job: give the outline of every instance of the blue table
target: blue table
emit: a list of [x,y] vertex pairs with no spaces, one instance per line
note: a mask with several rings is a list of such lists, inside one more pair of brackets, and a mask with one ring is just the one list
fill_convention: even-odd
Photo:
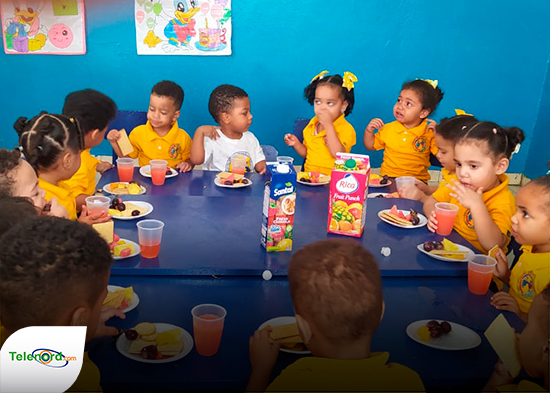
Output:
[[[163,187],[153,186],[150,179],[142,177],[136,169],[134,179],[140,181],[147,189],[146,194],[138,196],[123,196],[124,200],[146,200],[154,206],[154,211],[146,218],[156,218],[165,222],[164,234],[158,259],[146,259],[139,256],[115,262],[112,269],[112,275],[177,275],[260,276],[267,268],[276,276],[285,276],[292,252],[266,253],[260,244],[260,235],[263,194],[265,178],[257,174],[249,175],[254,184],[248,188],[234,189],[221,188],[214,185],[215,172],[203,171],[192,171],[167,180]],[[426,227],[411,229],[398,228],[381,221],[376,214],[381,210],[397,204],[400,209],[414,208],[421,213],[423,206],[418,202],[406,199],[368,199],[365,230],[361,238],[349,238],[359,242],[376,256],[383,276],[466,276],[467,264],[443,262],[430,258],[417,250],[417,245],[429,240],[441,240],[440,236],[430,233]],[[298,184],[293,247],[295,251],[315,241],[340,236],[327,234],[328,198],[329,186],[312,187]],[[136,220],[125,221],[115,220],[115,231],[119,236],[138,242]],[[102,177],[101,185],[118,180],[116,170],[110,170]],[[474,248],[454,231],[448,238],[454,242]],[[390,247],[393,253],[388,257],[381,256],[381,247]],[[372,188],[371,192],[382,191],[391,192],[395,190],[393,185],[386,188]]]

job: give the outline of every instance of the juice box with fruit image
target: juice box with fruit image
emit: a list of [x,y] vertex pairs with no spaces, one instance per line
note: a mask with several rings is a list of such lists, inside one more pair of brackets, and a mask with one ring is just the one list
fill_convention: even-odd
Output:
[[347,153],[337,153],[335,164],[331,176],[329,203],[329,209],[327,231],[331,233],[356,237],[361,237],[365,223],[368,186],[370,171],[370,156]]
[[291,165],[283,164],[268,164],[267,169],[270,179],[265,183],[262,218],[261,239],[262,244],[268,252],[277,251],[291,251],[293,234],[294,218],[296,199],[296,185],[297,175],[294,169]]

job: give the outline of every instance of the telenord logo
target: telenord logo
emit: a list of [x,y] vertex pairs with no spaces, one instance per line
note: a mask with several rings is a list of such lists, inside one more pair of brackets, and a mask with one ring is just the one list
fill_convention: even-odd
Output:
[[55,368],[61,368],[66,367],[69,361],[77,361],[77,358],[74,356],[66,356],[59,352],[54,350],[43,348],[39,348],[30,353],[22,352],[24,353],[10,352],[9,353],[11,356],[11,361],[21,362],[24,361],[35,361],[45,366]]

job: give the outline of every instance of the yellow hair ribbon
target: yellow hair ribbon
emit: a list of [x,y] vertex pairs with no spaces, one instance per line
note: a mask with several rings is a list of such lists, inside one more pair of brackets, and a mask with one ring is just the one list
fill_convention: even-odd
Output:
[[428,83],[435,89],[437,88],[438,84],[438,80],[422,79],[418,79],[424,81]]
[[325,70],[323,71],[318,74],[312,79],[310,83],[312,83],[316,80],[318,79],[322,79],[324,76],[325,75],[329,73],[329,71]]
[[344,71],[343,82],[342,86],[348,89],[348,91],[352,91],[350,90],[354,88],[354,82],[357,82],[358,80],[356,76],[352,73],[347,71],[345,73]]
[[455,109],[455,112],[457,116],[459,115],[474,116],[471,114],[467,113],[463,110],[459,109]]

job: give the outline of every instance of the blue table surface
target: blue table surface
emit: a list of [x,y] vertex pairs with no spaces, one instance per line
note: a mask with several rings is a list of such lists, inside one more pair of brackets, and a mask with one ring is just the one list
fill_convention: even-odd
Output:
[[[260,244],[260,235],[264,184],[267,177],[256,174],[247,175],[253,182],[252,186],[239,189],[220,188],[214,185],[215,172],[203,171],[192,171],[167,180],[164,186],[153,186],[149,178],[142,177],[136,168],[134,178],[147,188],[147,193],[137,196],[123,196],[123,200],[140,200],[150,202],[155,209],[147,218],[161,219],[165,224],[163,238],[158,258],[149,259],[138,256],[114,262],[111,275],[218,275],[259,276],[268,268],[274,276],[285,275],[292,252],[266,252]],[[417,245],[430,240],[441,240],[443,237],[430,233],[426,227],[410,229],[397,228],[380,220],[377,215],[380,210],[390,208],[394,203],[401,209],[415,209],[422,213],[422,206],[419,202],[403,199],[368,199],[365,229],[361,238],[349,238],[359,242],[376,256],[382,276],[467,276],[467,264],[458,262],[444,262],[431,258],[417,250]],[[293,245],[294,251],[315,241],[342,236],[327,234],[329,186],[313,187],[297,184],[297,196]],[[115,232],[123,238],[138,241],[136,220],[127,221],[115,220]],[[99,186],[119,180],[115,169],[104,173]],[[447,238],[476,250],[455,231]],[[396,187],[392,185],[384,188],[371,188],[369,192],[394,192]],[[382,247],[391,247],[392,254],[385,258],[380,252]]]
[[[111,278],[110,284],[125,286],[132,285],[140,298],[140,303],[136,309],[128,313],[125,320],[114,319],[109,323],[126,330],[143,321],[170,323],[182,327],[193,335],[191,311],[193,306],[203,303],[215,303],[224,306],[228,312],[219,352],[211,357],[202,357],[193,349],[186,357],[171,363],[154,365],[137,362],[122,356],[116,349],[114,338],[95,339],[87,345],[90,356],[100,369],[102,385],[105,391],[154,391],[208,389],[244,389],[250,374],[248,351],[248,338],[261,324],[270,318],[294,314],[286,278],[277,278],[267,281],[253,277],[223,277],[218,279],[205,277],[159,277],[119,276]],[[456,386],[469,391],[479,391],[492,373],[497,357],[483,333],[499,313],[489,304],[490,294],[478,297],[467,290],[467,279],[463,277],[426,278],[418,277],[384,277],[385,315],[372,340],[372,352],[385,351],[390,352],[390,361],[405,365],[417,371],[427,388]],[[423,319],[441,319],[462,324],[472,329],[480,335],[482,342],[477,348],[459,351],[445,351],[428,347],[411,340],[406,333],[406,328],[411,322]],[[298,355],[280,353],[273,375],[278,375],[281,370],[298,359]],[[523,329],[523,322],[512,313],[504,312],[505,317],[518,332]]]

